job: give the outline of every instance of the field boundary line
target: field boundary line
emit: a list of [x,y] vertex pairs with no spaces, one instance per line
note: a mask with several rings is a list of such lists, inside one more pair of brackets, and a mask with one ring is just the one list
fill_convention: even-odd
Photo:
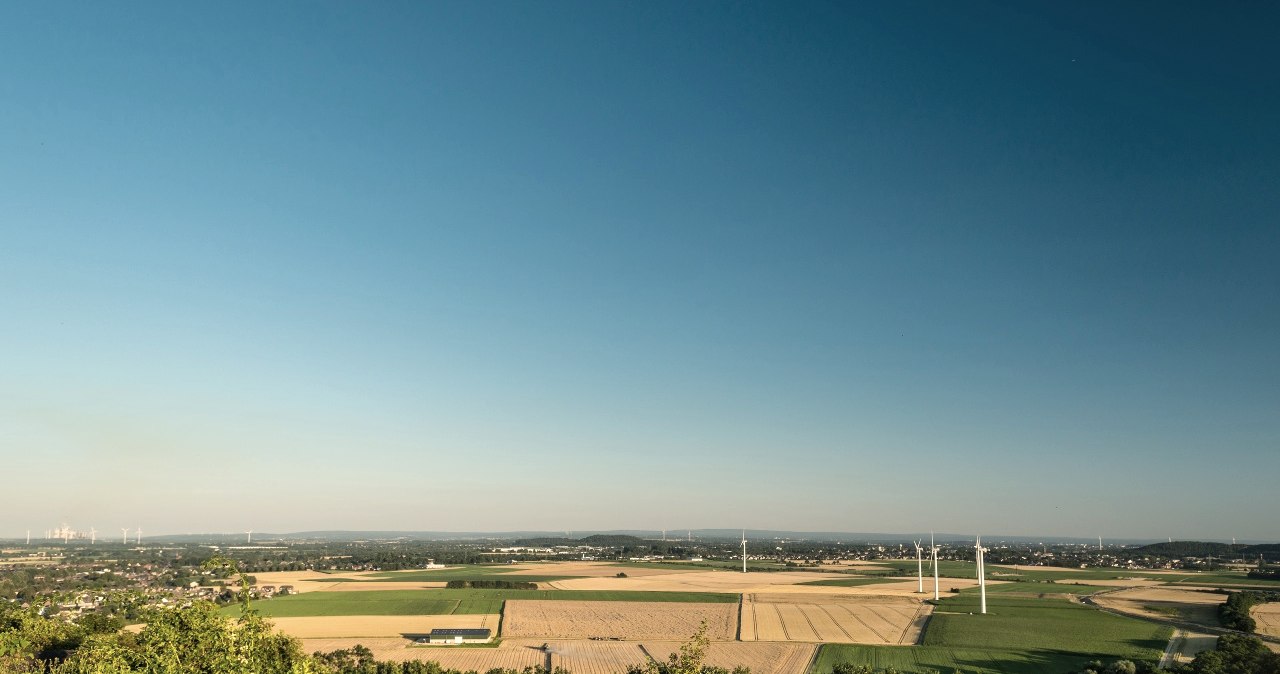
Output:
[[805,674],[818,674],[814,670],[819,659],[819,655],[823,648],[827,647],[827,644],[818,644],[810,658],[808,664],[804,670]]
[[742,629],[743,609],[743,605],[745,601],[745,594],[739,594],[737,622],[737,626],[735,634],[735,639],[738,641],[742,641]]
[[926,632],[932,617],[932,612],[924,614],[926,604],[922,603],[918,607],[915,614],[904,630],[903,639],[904,641],[908,631],[914,625],[917,620],[922,620],[919,634],[913,645],[923,645]]
[[649,659],[649,660],[657,665],[658,661],[654,657],[648,650],[643,643],[637,643],[638,646],[643,655]]

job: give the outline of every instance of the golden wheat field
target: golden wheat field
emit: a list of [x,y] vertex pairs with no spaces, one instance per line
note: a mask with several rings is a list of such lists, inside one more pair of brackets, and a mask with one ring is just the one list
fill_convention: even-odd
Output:
[[[805,674],[816,652],[817,645],[810,643],[762,642],[729,642],[713,642],[708,648],[706,664],[732,669],[740,665],[749,667],[753,674]],[[641,645],[647,654],[655,659],[665,661],[670,654],[678,651],[681,642],[646,642]]]
[[470,615],[399,615],[284,617],[271,618],[277,630],[301,639],[381,637],[397,637],[404,639],[406,634],[425,634],[436,628],[488,628],[497,631],[501,616],[494,614],[474,614]]
[[878,644],[914,644],[919,638],[920,630],[933,607],[915,599],[895,596],[803,595],[782,594],[745,594],[742,608],[741,637],[742,641],[785,641]]
[[1257,623],[1257,631],[1264,634],[1276,637],[1280,637],[1280,602],[1270,602],[1254,607],[1250,613]]
[[737,609],[736,604],[594,601],[529,600],[507,600],[502,630],[503,637],[520,637],[572,639],[597,637],[634,640],[651,639],[686,639],[695,632],[704,619],[708,625],[708,637],[713,640],[734,639]]
[[645,577],[687,572],[687,569],[674,568],[669,569],[634,566],[616,562],[594,562],[590,561],[576,562],[564,562],[534,563],[512,565],[516,569],[500,576],[557,575],[591,577],[615,577],[620,573],[625,573],[627,577]]
[[[550,650],[550,661],[553,668],[561,667],[575,674],[620,674],[632,666],[644,664],[648,659],[638,642],[623,642],[580,640],[553,640],[546,643]],[[543,642],[538,640],[534,645],[540,646]]]
[[444,668],[483,672],[493,668],[522,669],[528,666],[544,667],[547,655],[537,647],[503,644],[495,648],[459,648],[447,646],[412,646],[407,640],[398,638],[375,638],[371,639],[302,639],[304,650],[309,653],[347,649],[359,644],[369,648],[376,659],[400,662],[410,660],[433,661],[440,663]]
[[1225,595],[1195,590],[1160,587],[1139,587],[1097,595],[1092,599],[1098,606],[1119,612],[1141,617],[1164,620],[1172,617],[1194,623],[1212,626],[1217,626],[1217,606],[1225,601]]

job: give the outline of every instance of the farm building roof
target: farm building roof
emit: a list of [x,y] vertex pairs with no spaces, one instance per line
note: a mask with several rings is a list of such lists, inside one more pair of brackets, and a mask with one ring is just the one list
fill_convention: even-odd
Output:
[[490,628],[433,628],[430,634],[434,637],[449,637],[453,636],[474,637],[489,637],[491,633]]

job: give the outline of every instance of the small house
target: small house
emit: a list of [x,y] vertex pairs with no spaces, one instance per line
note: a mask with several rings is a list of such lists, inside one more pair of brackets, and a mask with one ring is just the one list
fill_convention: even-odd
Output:
[[428,637],[428,643],[437,644],[489,643],[492,637],[492,631],[488,628],[433,628]]

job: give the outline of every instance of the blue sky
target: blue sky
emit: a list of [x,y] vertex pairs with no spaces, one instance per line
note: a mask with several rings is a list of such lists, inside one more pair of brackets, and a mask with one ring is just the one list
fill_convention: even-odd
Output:
[[748,528],[1275,539],[1280,467],[1280,144],[1275,7],[1237,7],[895,3],[349,3],[40,5],[0,9],[0,316],[0,455],[10,474],[0,495],[0,536],[68,523],[149,530]]

